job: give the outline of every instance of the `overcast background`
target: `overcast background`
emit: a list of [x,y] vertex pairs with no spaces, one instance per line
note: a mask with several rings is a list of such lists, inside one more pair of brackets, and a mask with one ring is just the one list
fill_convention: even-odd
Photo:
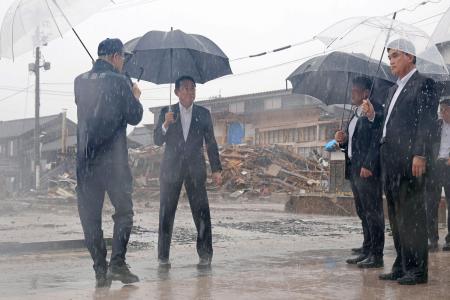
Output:
[[[318,0],[310,1],[288,0],[230,0],[226,1],[210,0],[116,0],[116,2],[75,27],[92,53],[96,54],[98,42],[107,37],[118,37],[125,42],[150,30],[168,30],[172,27],[191,33],[204,35],[216,42],[230,59],[246,56],[307,40],[335,22],[348,17],[385,15],[405,7],[412,8],[421,1],[401,0],[338,0]],[[234,61],[230,64],[235,75],[221,78],[198,86],[197,99],[201,100],[219,96],[228,96],[266,91],[285,88],[285,79],[306,57],[319,54],[325,50],[323,46],[318,40],[307,44],[257,58]],[[62,39],[53,40],[42,51],[45,60],[51,62],[51,70],[42,73],[41,115],[56,114],[67,108],[69,118],[76,121],[76,108],[73,97],[73,79],[79,74],[88,70],[92,66],[89,58],[71,32],[67,32]],[[28,72],[28,63],[35,61],[31,51],[17,58],[14,62],[7,59],[0,59],[0,121],[34,116],[34,86],[19,94],[19,91],[34,83],[34,75]],[[450,5],[450,0],[442,0],[419,7],[413,11],[400,11],[396,19],[409,23],[414,23],[428,33],[432,32],[440,18],[437,14],[445,12]],[[146,110],[143,123],[153,123],[153,118],[147,107],[164,105],[168,103],[169,90],[167,85],[158,86],[150,83],[140,83],[143,92],[141,100]],[[13,0],[0,0],[0,17],[2,18]]]

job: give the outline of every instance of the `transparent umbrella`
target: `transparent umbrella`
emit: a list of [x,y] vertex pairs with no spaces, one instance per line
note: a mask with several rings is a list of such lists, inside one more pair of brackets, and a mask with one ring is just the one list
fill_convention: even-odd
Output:
[[422,30],[412,25],[404,23],[388,17],[354,17],[337,22],[314,37],[325,44],[328,50],[338,50],[348,52],[353,52],[362,53],[374,59],[384,59],[387,63],[387,58],[383,58],[383,54],[387,46],[400,39],[408,41],[414,45],[412,49],[408,43],[395,43],[395,48],[407,53],[414,54],[417,58],[417,68],[420,72],[428,74],[449,74],[443,59],[432,38]]
[[431,36],[433,40],[438,46],[442,44],[450,42],[450,7],[444,14],[437,25]]
[[[13,59],[18,56],[32,50],[32,49],[46,45],[50,41],[61,36],[66,32],[70,30],[74,31],[81,43],[84,45],[76,32],[73,28],[74,25],[83,21],[93,14],[112,2],[111,0],[16,0],[9,8],[2,22],[0,33],[0,56]],[[85,46],[84,48],[90,55]]]

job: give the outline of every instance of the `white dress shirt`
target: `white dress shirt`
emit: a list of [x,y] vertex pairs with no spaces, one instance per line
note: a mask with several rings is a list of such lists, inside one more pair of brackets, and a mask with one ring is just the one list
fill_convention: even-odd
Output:
[[[179,105],[180,115],[179,115],[182,126],[183,134],[185,142],[186,141],[188,136],[192,117],[193,103],[189,108],[185,108],[180,102]],[[166,134],[167,130],[164,126],[164,123],[162,126],[163,134]]]
[[409,80],[417,70],[415,67],[414,69],[410,71],[407,75],[402,78],[397,80],[397,83],[398,87],[395,93],[394,94],[389,106],[388,111],[385,122],[384,123],[383,133],[382,138],[386,137],[386,132],[387,124],[389,120],[391,113],[397,101],[400,94],[405,86],[408,82]]
[[362,111],[361,106],[359,106],[355,109],[355,113],[352,118],[349,124],[348,130],[349,134],[348,145],[348,150],[347,154],[350,159],[352,158],[352,141],[358,119],[357,115],[361,115]]
[[449,158],[450,148],[450,124],[444,121],[442,127],[441,136],[441,140],[439,154],[438,158],[447,159]]

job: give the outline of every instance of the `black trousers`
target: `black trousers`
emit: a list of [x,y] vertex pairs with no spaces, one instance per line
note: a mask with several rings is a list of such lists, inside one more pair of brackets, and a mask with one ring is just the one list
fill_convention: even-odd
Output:
[[133,224],[132,183],[132,177],[128,165],[121,166],[120,168],[111,168],[111,166],[104,165],[104,166],[77,167],[77,184],[78,210],[84,234],[86,245],[94,262],[94,271],[104,270],[107,266],[107,251],[103,236],[102,225],[102,210],[106,191],[115,209],[113,217],[114,227],[111,260],[111,264],[120,264],[124,263],[129,239]]
[[174,182],[160,182],[160,202],[159,225],[158,250],[158,258],[162,260],[168,259],[170,254],[170,246],[172,237],[175,215],[179,199],[180,191],[184,182],[192,214],[197,231],[197,252],[200,258],[211,258],[213,254],[211,220],[208,199],[204,180],[198,180],[190,175],[186,167],[182,167],[182,181]]
[[[447,165],[447,160],[438,160],[430,169],[428,176],[426,179],[426,197],[427,211],[428,233],[429,242],[436,242],[439,240],[438,227],[438,212],[442,188],[444,188],[446,199],[448,216],[450,216],[450,166]],[[450,218],[448,218],[447,223],[448,233],[445,239],[447,243],[450,243]]]
[[389,161],[392,157],[381,146],[381,153],[384,191],[387,201],[389,217],[395,247],[397,255],[392,268],[392,272],[403,274],[407,273],[416,276],[427,276],[428,272],[428,254],[427,231],[427,223],[424,190],[424,179],[406,177],[388,172],[390,166]]
[[373,176],[368,178],[360,178],[360,168],[351,167],[351,175],[350,180],[354,197],[357,214],[361,220],[364,238],[363,247],[363,252],[366,254],[372,254],[378,256],[383,256],[383,252],[385,239],[384,234],[385,227],[383,207],[381,179],[377,176]]

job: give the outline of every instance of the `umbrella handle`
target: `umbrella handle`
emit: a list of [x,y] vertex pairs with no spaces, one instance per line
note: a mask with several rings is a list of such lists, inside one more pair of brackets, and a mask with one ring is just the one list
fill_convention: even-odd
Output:
[[125,75],[127,79],[128,79],[131,86],[133,86],[133,82],[128,72],[125,72]]
[[140,67],[140,73],[138,77],[137,82],[140,82],[142,76],[144,72],[144,68],[142,67]]

